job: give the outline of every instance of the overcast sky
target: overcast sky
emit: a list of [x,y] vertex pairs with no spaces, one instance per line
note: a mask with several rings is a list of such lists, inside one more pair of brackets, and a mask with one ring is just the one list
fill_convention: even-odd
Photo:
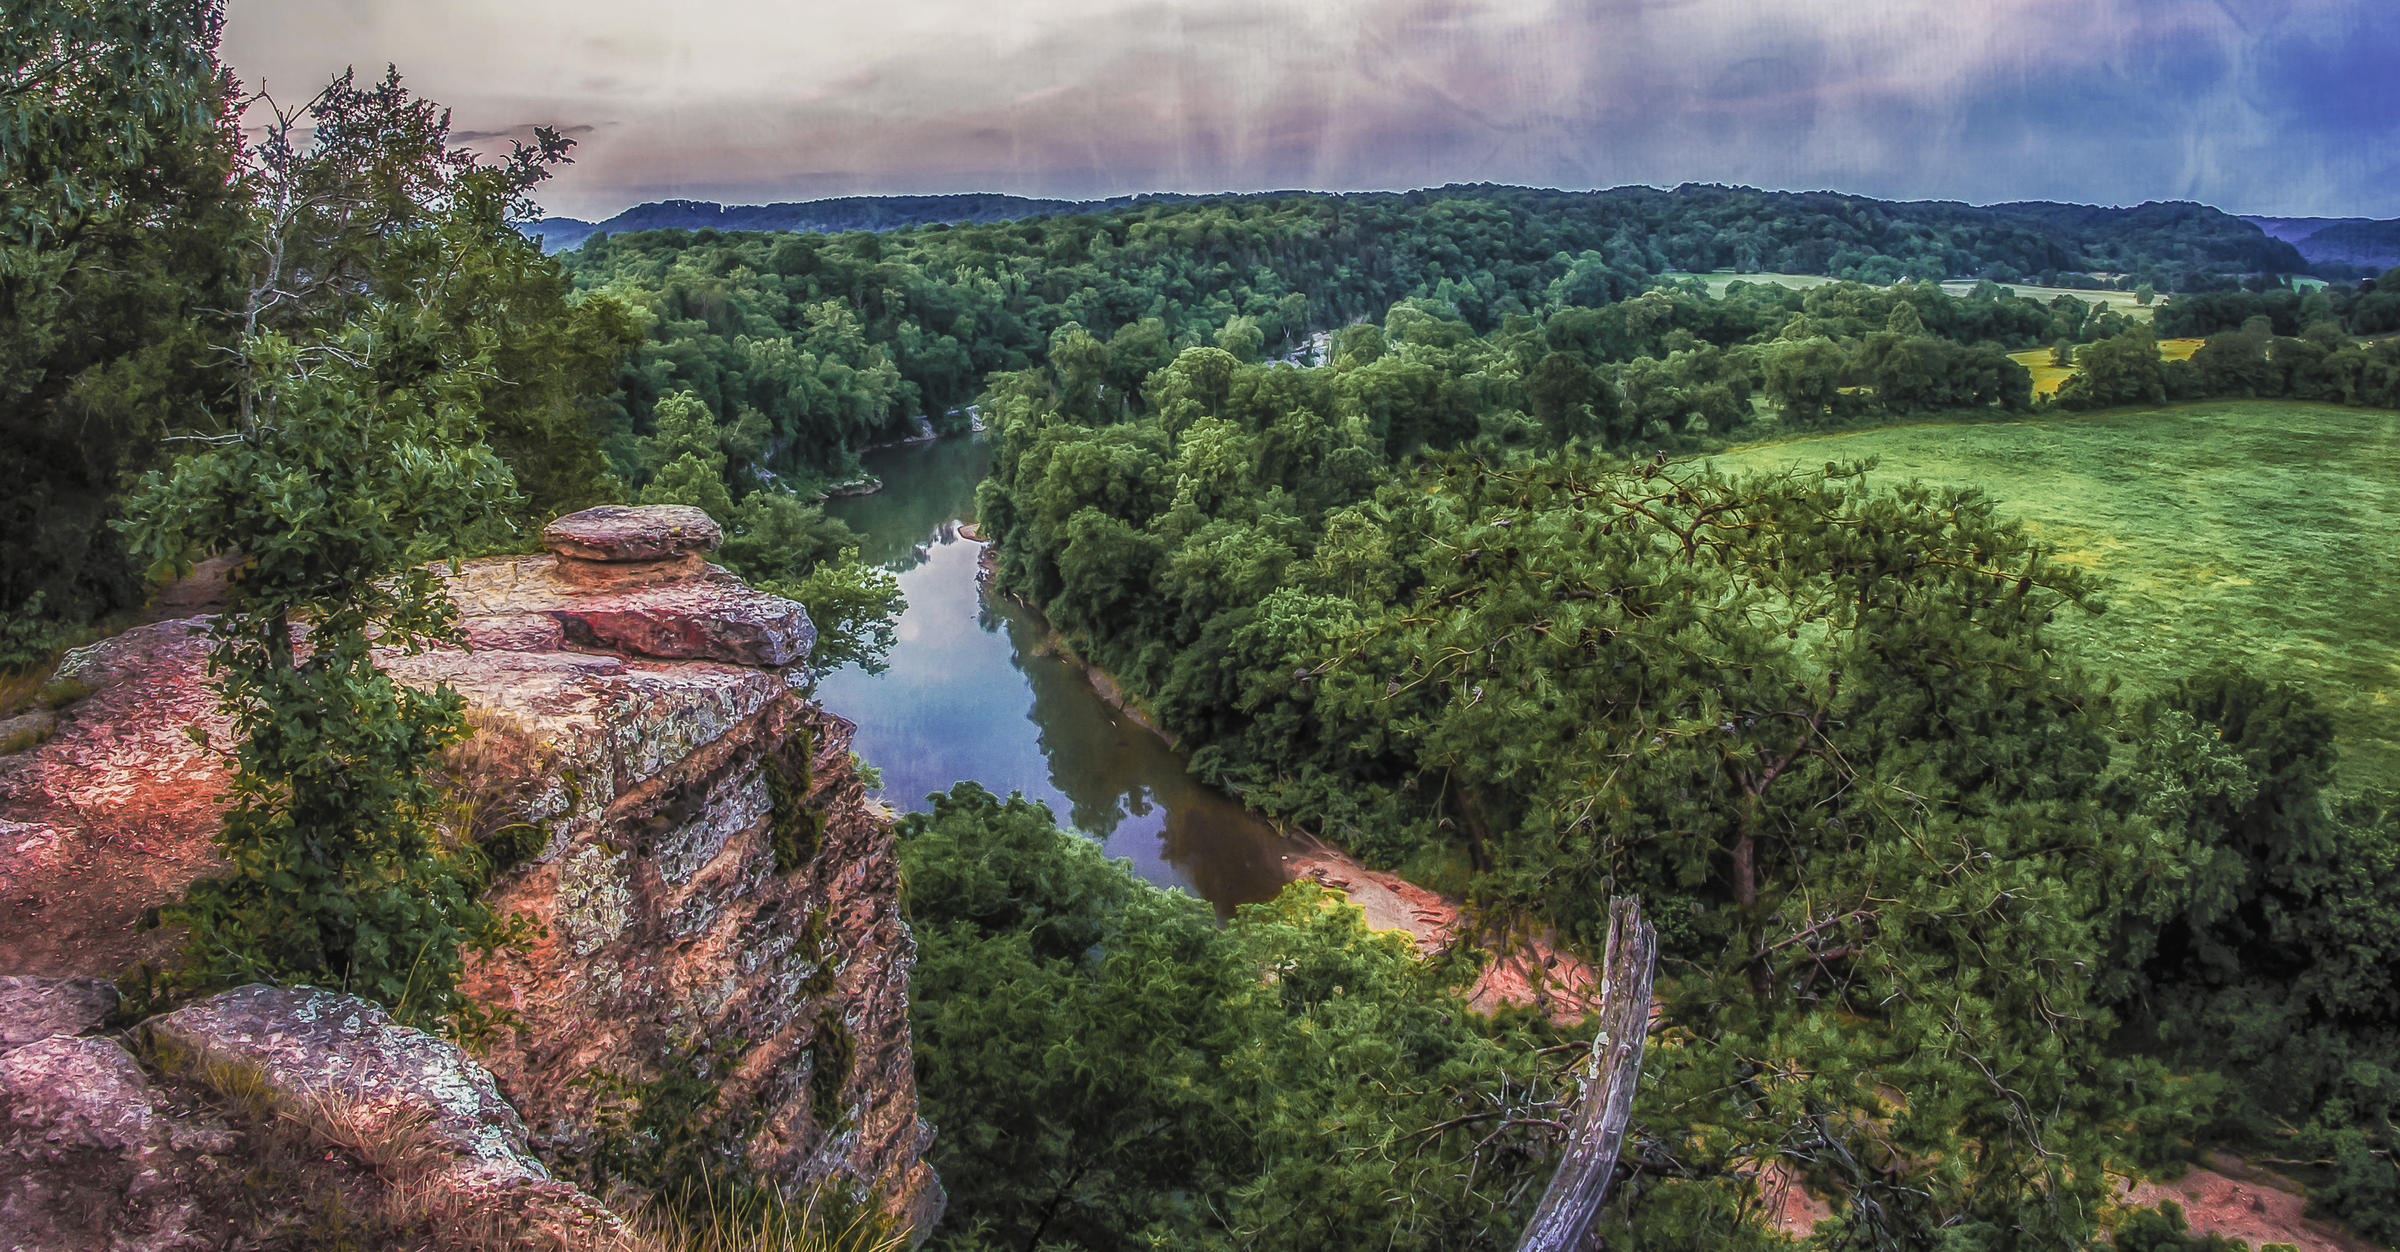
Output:
[[1082,197],[1146,191],[1402,188],[1482,180],[1576,188],[1697,181],[1980,202],[2041,198],[2107,203],[2193,198],[2243,213],[2400,217],[2400,3],[2386,0],[959,0],[229,0],[223,58],[248,84],[299,97],[346,64],[374,74],[391,61],[418,92],[452,106],[457,131],[484,137],[547,123],[577,136],[576,162],[544,190],[551,212],[595,219],[644,201],[677,196],[742,204],[848,194],[980,191]]

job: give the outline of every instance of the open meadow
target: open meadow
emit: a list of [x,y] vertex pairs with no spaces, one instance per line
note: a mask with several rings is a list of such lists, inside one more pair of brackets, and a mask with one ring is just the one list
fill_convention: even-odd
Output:
[[[2147,320],[2153,312],[2153,306],[2140,303],[2137,292],[2112,289],[2065,288],[2022,283],[2001,283],[2002,287],[2014,295],[2047,303],[2062,295],[2070,296],[2087,303],[2096,303],[2139,320]],[[1952,296],[1965,296],[1977,285],[1976,280],[1945,280],[1940,286]]]
[[1797,290],[1807,290],[1841,281],[1830,276],[1758,272],[1735,272],[1719,271],[1704,273],[1673,271],[1660,273],[1658,277],[1661,282],[1680,281],[1689,277],[1701,280],[1711,298],[1722,298],[1728,288],[1736,282],[1781,286]]
[[1843,433],[1735,449],[1713,459],[1734,472],[1876,457],[1875,479],[1981,487],[2070,562],[2107,578],[2105,615],[2062,613],[2058,633],[2096,667],[2144,690],[2214,661],[2240,661],[2262,673],[2306,680],[2338,720],[2346,785],[2400,785],[2400,492],[2400,414],[2278,401],[2216,401],[2151,410],[1992,423],[1916,425]]

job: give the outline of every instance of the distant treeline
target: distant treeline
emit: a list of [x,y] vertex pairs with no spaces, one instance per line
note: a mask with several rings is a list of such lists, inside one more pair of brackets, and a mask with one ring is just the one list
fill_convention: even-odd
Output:
[[[1977,274],[1999,281],[2096,279],[2166,289],[2237,288],[2240,275],[2300,269],[2299,257],[2249,224],[2197,205],[2154,205],[2123,211],[2026,204],[1989,209],[1712,187],[1584,193],[1469,187],[1403,194],[1229,197],[1015,221],[828,235],[666,230],[600,236],[561,258],[578,285],[646,311],[644,336],[605,434],[619,474],[638,483],[649,472],[635,447],[661,397],[689,390],[728,428],[737,491],[756,484],[748,465],[819,479],[844,475],[863,446],[912,430],[919,415],[954,424],[990,372],[1040,363],[1056,330],[1071,323],[1110,342],[1117,372],[1105,384],[1123,396],[1182,347],[1216,342],[1243,359],[1299,353],[1313,333],[1383,319],[1396,303],[1419,300],[1479,334],[1562,310],[1607,308],[1658,284],[1661,274],[1725,269],[1823,274],[1875,285]],[[1952,304],[1911,296],[1931,333],[1963,345],[2023,346],[2116,334],[2091,306],[2002,302],[1995,291],[1979,299],[1974,324],[1947,320]],[[1801,296],[1779,292],[1687,310],[1677,323],[1697,340],[1725,348],[1799,312]],[[1638,333],[1615,330],[1609,360],[1672,354],[1662,325],[1637,313]]]
[[[1271,192],[1207,197],[1159,193],[1084,202],[1003,195],[861,196],[743,206],[674,199],[637,205],[597,224],[559,216],[525,224],[552,251],[575,247],[591,236],[661,229],[841,232],[1006,221],[1058,215],[1092,215],[1186,203],[1269,204],[1297,198],[1337,199],[1361,208],[1465,199],[1498,203],[1530,215],[1578,215],[1631,220],[1666,239],[1665,249],[1685,257],[1653,267],[1789,272],[1872,278],[1844,267],[1891,262],[1892,277],[1908,274],[1930,246],[1945,252],[1940,277],[1990,277],[2000,281],[2100,280],[2175,290],[2213,290],[2243,276],[2307,271],[2304,252],[2247,220],[2189,202],[2150,203],[2127,209],[2031,201],[1982,207],[1949,202],[1890,202],[1833,193],[1780,193],[1692,183],[1667,191],[1643,186],[1583,192],[1476,184],[1400,193]],[[1688,228],[1696,222],[1710,228],[1698,237]],[[1835,252],[1860,254],[1837,264]],[[2335,278],[2355,277],[2346,266]]]
[[881,231],[938,223],[982,223],[1054,214],[1104,211],[1144,201],[1173,201],[1191,198],[1174,195],[1131,196],[1099,201],[1036,199],[1000,194],[964,194],[842,197],[810,201],[734,206],[692,200],[668,200],[641,204],[597,223],[562,217],[541,218],[523,226],[549,253],[576,247],[594,234],[664,229],[820,232]]

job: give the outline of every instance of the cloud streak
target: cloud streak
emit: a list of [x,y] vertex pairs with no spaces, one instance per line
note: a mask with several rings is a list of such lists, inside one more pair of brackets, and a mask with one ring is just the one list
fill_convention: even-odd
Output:
[[670,194],[740,202],[856,193],[993,190],[1052,196],[1280,188],[1385,188],[1486,180],[1578,187],[1704,181],[1983,201],[2042,197],[2118,203],[2190,197],[2253,213],[2400,215],[2400,98],[2387,62],[2400,41],[2400,19],[2344,0],[1855,0],[1323,0],[1307,6],[1249,0],[929,0],[877,6],[745,0],[669,6],[620,0],[523,0],[504,7],[450,0],[231,0],[225,57],[244,78],[303,88],[344,65],[398,64],[416,90],[453,106],[460,128],[496,139],[534,123],[583,128],[576,164],[547,189],[553,210],[591,216]]

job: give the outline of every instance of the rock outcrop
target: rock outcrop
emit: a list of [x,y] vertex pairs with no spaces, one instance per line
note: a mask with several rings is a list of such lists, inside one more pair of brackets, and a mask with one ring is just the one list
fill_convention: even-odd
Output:
[[525,1129],[516,1111],[500,1094],[491,1073],[451,1042],[394,1022],[383,1008],[358,998],[316,989],[252,985],[146,1020],[140,1028],[163,1065],[184,1072],[245,1075],[278,1105],[297,1106],[316,1099],[353,1100],[356,1093],[372,1093],[366,1104],[380,1121],[421,1121],[423,1138],[452,1160],[457,1186],[474,1187],[550,1181],[550,1172],[529,1150]]
[[59,1035],[75,1036],[97,1030],[120,1003],[114,985],[101,979],[0,976],[0,1053]]
[[[801,669],[814,635],[799,605],[753,590],[703,559],[719,536],[696,510],[589,510],[552,526],[546,554],[468,562],[449,577],[470,648],[379,658],[400,681],[458,689],[479,732],[454,764],[471,805],[503,808],[538,831],[488,897],[541,927],[530,949],[480,963],[468,989],[516,1018],[484,1060],[539,1144],[573,1144],[592,1122],[595,1072],[643,1083],[712,1050],[732,1049],[721,1083],[722,1105],[748,1134],[753,1165],[792,1184],[871,1191],[923,1230],[940,1208],[940,1189],[921,1159],[907,1021],[907,974],[914,948],[900,916],[889,826],[868,806],[848,753],[852,727],[809,702]],[[205,687],[203,619],[147,625],[72,656],[65,667],[97,691],[65,712],[50,743],[0,762],[0,841],[33,849],[0,865],[0,970],[105,975],[147,954],[134,923],[214,862],[209,848],[224,764],[184,732],[191,725],[221,749],[226,730]]]
[[[238,1246],[328,1217],[401,1238],[431,1231],[443,1246],[633,1249],[640,1245],[616,1214],[548,1171],[526,1151],[524,1130],[485,1070],[454,1045],[397,1025],[377,1006],[318,990],[251,987],[220,995],[144,1024],[157,1074],[115,1039],[60,1030],[35,1041],[0,1045],[0,1248],[10,1252],[165,1252]],[[0,1020],[88,1028],[95,995],[70,980],[17,979],[0,986]]]

